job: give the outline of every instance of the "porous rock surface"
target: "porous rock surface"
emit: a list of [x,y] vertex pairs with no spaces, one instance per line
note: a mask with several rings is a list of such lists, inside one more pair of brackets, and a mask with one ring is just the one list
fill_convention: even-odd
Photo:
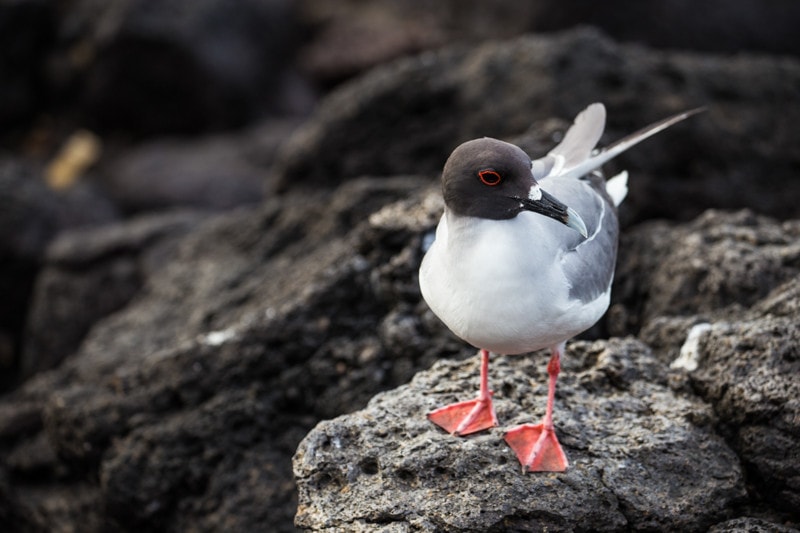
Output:
[[[444,531],[573,530],[620,531],[628,529],[703,531],[745,496],[744,480],[734,452],[710,428],[714,418],[708,405],[695,398],[682,397],[667,388],[666,370],[642,343],[633,339],[572,343],[564,368],[556,408],[556,424],[571,466],[566,474],[523,474],[512,450],[502,441],[503,427],[461,439],[448,435],[425,419],[424,413],[472,394],[478,370],[477,359],[467,362],[440,362],[405,386],[376,396],[364,410],[319,424],[301,444],[293,461],[301,495],[296,524],[313,531],[370,530]],[[499,419],[504,428],[542,418],[546,393],[546,352],[530,357],[495,357],[490,380]]]

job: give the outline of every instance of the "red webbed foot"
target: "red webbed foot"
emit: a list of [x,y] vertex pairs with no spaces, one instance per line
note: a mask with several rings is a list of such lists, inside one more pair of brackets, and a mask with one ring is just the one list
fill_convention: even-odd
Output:
[[522,466],[524,471],[537,472],[565,472],[568,467],[568,461],[559,443],[553,428],[546,428],[544,424],[524,424],[510,430],[505,435],[505,440],[514,451]]
[[486,398],[480,398],[448,405],[432,411],[427,415],[428,419],[448,432],[455,435],[466,435],[487,429],[498,425],[497,419],[491,399],[491,394]]

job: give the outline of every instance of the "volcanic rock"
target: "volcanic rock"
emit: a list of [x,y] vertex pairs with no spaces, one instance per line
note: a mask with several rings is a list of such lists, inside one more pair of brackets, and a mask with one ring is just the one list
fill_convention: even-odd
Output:
[[[301,443],[293,462],[300,493],[296,524],[309,531],[493,531],[526,530],[571,531],[675,530],[704,531],[745,496],[744,481],[733,451],[712,430],[714,418],[709,407],[696,399],[679,397],[666,386],[666,370],[639,341],[627,339],[570,344],[556,402],[556,426],[571,465],[566,474],[523,474],[513,452],[502,440],[503,428],[463,439],[448,435],[429,422],[424,414],[437,406],[457,400],[474,388],[478,361],[437,363],[431,370],[418,374],[410,384],[375,397],[364,410],[319,424]],[[495,357],[490,380],[498,415],[504,428],[542,417],[546,392],[545,353],[530,357]]]

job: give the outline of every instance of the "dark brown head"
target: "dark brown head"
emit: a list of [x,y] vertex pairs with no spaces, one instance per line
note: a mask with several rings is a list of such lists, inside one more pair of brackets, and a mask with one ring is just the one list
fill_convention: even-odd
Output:
[[532,211],[557,220],[586,236],[586,229],[580,217],[571,209],[541,189],[531,173],[531,158],[520,147],[492,138],[483,138],[465,142],[456,148],[446,162],[442,177],[443,196],[448,209],[457,215],[498,220],[515,218],[522,211]]

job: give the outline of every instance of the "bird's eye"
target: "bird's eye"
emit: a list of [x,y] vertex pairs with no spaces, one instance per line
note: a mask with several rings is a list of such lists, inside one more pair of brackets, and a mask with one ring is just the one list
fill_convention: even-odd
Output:
[[488,186],[494,186],[499,185],[502,180],[501,175],[496,171],[492,169],[486,169],[478,171],[478,177],[482,183]]

